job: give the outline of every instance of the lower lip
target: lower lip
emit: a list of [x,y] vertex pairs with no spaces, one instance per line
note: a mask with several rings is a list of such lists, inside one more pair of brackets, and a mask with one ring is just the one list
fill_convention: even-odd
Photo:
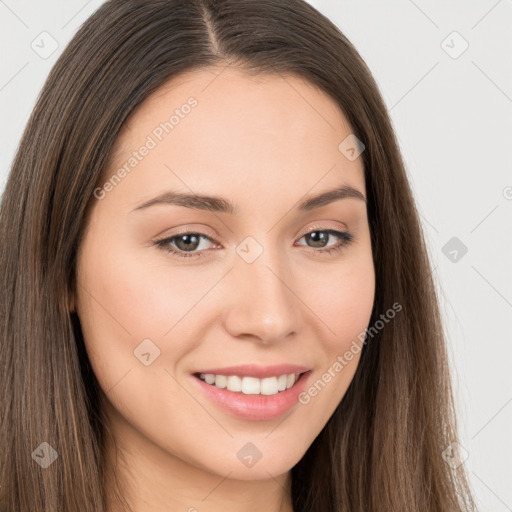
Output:
[[291,387],[274,395],[249,395],[239,392],[233,392],[226,389],[217,388],[215,385],[208,384],[196,376],[192,376],[206,395],[215,403],[228,412],[240,418],[250,420],[270,420],[279,417],[285,413],[298,403],[298,397],[305,387],[311,371],[311,370],[300,375],[295,384]]

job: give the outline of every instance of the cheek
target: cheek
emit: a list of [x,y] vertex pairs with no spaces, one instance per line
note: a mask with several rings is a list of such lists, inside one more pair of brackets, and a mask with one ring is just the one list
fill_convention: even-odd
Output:
[[[128,249],[118,250],[123,245],[109,237],[103,236],[97,231],[94,241],[85,239],[79,254],[77,279],[78,285],[77,310],[88,355],[98,380],[104,390],[108,390],[118,382],[128,371],[132,371],[131,381],[135,370],[140,368],[153,369],[144,367],[134,352],[140,346],[149,347],[153,359],[163,347],[161,341],[164,335],[178,321],[175,317],[184,311],[184,305],[177,290],[162,283],[162,276],[156,274],[150,263],[140,258],[131,257]],[[173,356],[180,357],[180,347],[177,343],[173,348]],[[150,344],[141,345],[144,340],[153,340],[154,346]]]
[[312,280],[309,284],[310,293],[305,288],[303,297],[308,297],[307,302],[314,314],[316,314],[325,328],[321,337],[324,340],[326,351],[332,357],[333,353],[345,350],[347,346],[363,332],[368,325],[373,307],[375,292],[375,279],[373,263],[370,252],[366,252],[337,265],[334,265],[328,270],[315,278],[315,286]]
[[320,320],[320,331],[315,338],[321,347],[311,347],[312,353],[315,352],[321,356],[317,370],[310,380],[307,387],[299,398],[299,402],[309,411],[314,420],[316,429],[320,430],[332,414],[346,392],[353,378],[358,366],[365,337],[365,332],[370,320],[374,302],[375,284],[374,268],[371,258],[364,256],[349,264],[338,266],[321,279],[317,279],[314,292],[308,294],[304,293],[304,297],[308,297],[307,303],[312,305],[311,310]]
[[[202,300],[226,269],[209,270],[171,264],[165,252],[157,252],[156,248],[135,249],[127,243],[103,236],[98,232],[93,244],[84,241],[78,263],[78,295],[77,308],[88,356],[100,384],[105,391],[112,389],[129,371],[129,377],[116,390],[127,388],[127,380],[137,383],[133,392],[140,391],[153,380],[171,378],[161,370],[166,369],[174,374],[180,361],[201,342],[203,330],[208,328],[214,309],[209,300]],[[150,364],[146,367],[142,360],[149,351]]]
[[180,278],[180,273],[163,267],[157,258],[146,257],[145,252],[151,253],[157,250],[148,248],[139,255],[130,246],[116,252],[115,247],[123,247],[122,243],[117,244],[113,240],[110,244],[102,244],[100,240],[95,240],[94,244],[85,244],[79,263],[80,271],[78,277],[83,286],[79,291],[82,300],[80,317],[94,317],[94,323],[91,327],[97,332],[106,332],[122,339],[128,338],[133,342],[140,338],[161,338],[186,311],[187,301],[185,297],[191,295],[184,280]]
[[319,302],[320,311],[324,312],[325,321],[334,333],[326,338],[330,342],[328,348],[330,355],[334,351],[338,352],[346,350],[353,340],[362,340],[361,336],[367,328],[370,318],[374,300],[374,288],[373,279],[370,274],[361,279],[353,276],[344,280],[340,286],[332,285]]

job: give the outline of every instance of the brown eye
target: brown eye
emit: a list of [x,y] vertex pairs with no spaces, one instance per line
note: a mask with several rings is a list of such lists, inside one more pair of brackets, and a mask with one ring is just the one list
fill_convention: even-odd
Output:
[[[322,229],[314,228],[314,231],[311,231],[301,237],[307,240],[307,241],[313,245],[308,245],[308,248],[314,249],[318,248],[322,249],[314,252],[327,253],[331,253],[339,251],[353,241],[353,235],[349,233],[330,229]],[[331,237],[338,238],[339,242],[329,247],[327,245]]]
[[187,232],[189,233],[183,233],[154,242],[158,247],[168,252],[175,254],[180,257],[198,257],[203,255],[205,251],[204,250],[198,251],[197,250],[201,244],[202,239],[211,241],[211,238],[203,234],[199,233]]
[[186,251],[192,251],[196,249],[199,245],[200,241],[200,237],[195,234],[186,234],[180,235],[174,237],[176,241],[174,242],[178,248],[178,249]]

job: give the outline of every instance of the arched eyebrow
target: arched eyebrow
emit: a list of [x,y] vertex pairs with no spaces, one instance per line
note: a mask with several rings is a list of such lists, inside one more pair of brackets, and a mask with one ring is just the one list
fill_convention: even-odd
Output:
[[[155,205],[175,205],[197,210],[202,210],[235,215],[239,213],[238,207],[230,201],[222,197],[194,194],[188,194],[171,191],[167,191],[147,201],[136,207],[132,212],[143,210]],[[301,201],[296,208],[300,211],[306,212],[326,205],[338,200],[353,198],[361,200],[366,203],[366,199],[362,192],[348,185],[344,185],[339,188],[327,191],[314,196],[309,197]]]

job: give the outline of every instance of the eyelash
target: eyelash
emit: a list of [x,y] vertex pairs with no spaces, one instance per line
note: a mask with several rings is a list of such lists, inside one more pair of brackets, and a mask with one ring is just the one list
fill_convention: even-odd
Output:
[[[190,231],[186,231],[163,239],[154,241],[153,245],[164,251],[175,255],[182,258],[199,257],[203,257],[206,251],[202,251],[189,253],[173,248],[170,244],[173,240],[181,236],[188,235],[195,235],[209,240],[216,243],[214,240],[204,234]],[[351,243],[354,237],[351,233],[343,231],[339,231],[332,229],[323,229],[319,227],[314,227],[314,228],[301,236],[299,240],[305,236],[315,232],[323,232],[335,236],[340,239],[340,242],[334,246],[327,249],[316,250],[315,248],[308,248],[312,251],[318,253],[331,255],[339,252]]]

